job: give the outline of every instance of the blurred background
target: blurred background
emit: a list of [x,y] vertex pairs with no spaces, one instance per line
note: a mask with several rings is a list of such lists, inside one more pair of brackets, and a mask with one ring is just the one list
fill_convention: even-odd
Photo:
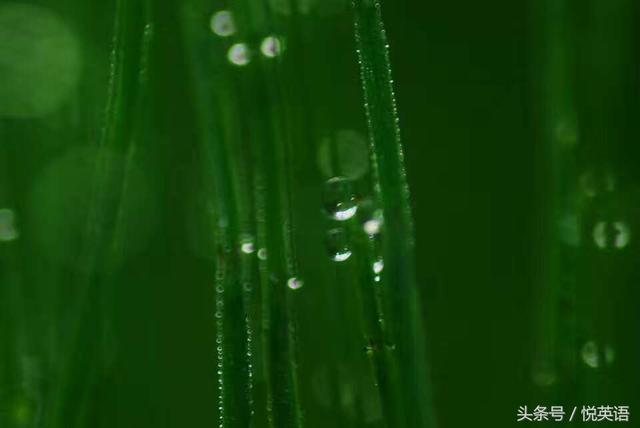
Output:
[[[271,132],[265,111],[284,111],[284,126],[292,142],[292,228],[302,286],[294,296],[299,394],[306,427],[387,427],[368,365],[354,288],[360,274],[354,261],[335,262],[351,253],[352,236],[326,215],[327,181],[338,174],[348,179],[358,202],[372,198],[373,179],[349,1],[339,0],[268,1],[268,19],[238,20],[235,36],[217,12],[232,10],[239,18],[247,4],[219,1],[151,2],[51,0],[20,2],[2,0],[0,12],[0,427],[205,427],[218,421],[214,321],[216,249],[212,243],[216,169],[201,145],[209,124],[220,141],[241,152]],[[518,406],[629,405],[632,419],[640,399],[640,349],[638,312],[640,181],[638,134],[640,4],[632,0],[541,0],[466,2],[387,0],[382,3],[389,41],[415,228],[416,271],[425,356],[428,411],[439,428],[515,427]],[[278,79],[285,95],[275,101],[253,91],[263,83],[248,71],[259,62],[267,71],[263,80]],[[127,5],[126,29],[113,39],[116,5]],[[199,93],[214,93],[216,115],[207,123]],[[251,159],[231,165],[229,174],[242,177],[251,167]],[[98,184],[86,178],[102,168],[111,171]],[[267,65],[275,55],[282,62],[278,74]],[[237,193],[251,207],[250,186]],[[126,77],[113,84],[113,69]]]

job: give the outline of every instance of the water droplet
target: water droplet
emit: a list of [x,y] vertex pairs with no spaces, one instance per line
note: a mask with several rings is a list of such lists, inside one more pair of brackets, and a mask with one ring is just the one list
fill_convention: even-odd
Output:
[[369,171],[370,163],[370,158],[368,144],[366,139],[361,133],[351,130],[339,130],[327,136],[320,143],[318,150],[318,166],[322,174],[328,178],[338,176],[345,177],[352,180],[356,180],[362,177]]
[[345,221],[351,219],[357,212],[358,207],[352,192],[352,188],[351,181],[342,177],[333,177],[325,183],[324,196],[324,206],[327,213],[331,218],[340,221]]
[[375,261],[373,265],[373,270],[375,274],[379,274],[383,271],[384,267],[384,261],[383,259],[379,259]]
[[0,242],[7,242],[15,240],[20,236],[16,227],[15,214],[13,210],[7,209],[0,209]]
[[253,254],[255,251],[255,244],[252,236],[248,235],[244,235],[241,237],[240,244],[240,248],[242,253],[247,254]]
[[217,35],[223,37],[228,37],[232,35],[236,32],[235,24],[232,12],[225,10],[214,13],[212,16],[210,22],[210,26],[212,31]]
[[621,221],[609,222],[601,221],[596,224],[593,230],[593,239],[597,247],[601,249],[613,248],[618,249],[622,249],[628,245],[631,237],[630,228],[626,223]]
[[260,248],[258,251],[257,256],[259,260],[266,261],[267,259],[267,252],[266,248]]
[[359,204],[358,213],[359,219],[366,234],[372,237],[380,234],[383,226],[383,212],[375,202],[372,199],[368,198],[363,200]]
[[375,351],[374,347],[371,345],[367,345],[365,349],[367,356],[372,357],[374,355]]
[[583,360],[588,367],[594,368],[598,368],[600,365],[600,357],[598,352],[598,348],[595,342],[591,341],[585,343],[582,349],[581,354]]
[[351,257],[352,253],[349,247],[349,240],[347,232],[342,228],[335,228],[328,231],[327,238],[327,247],[331,259],[337,262],[343,262],[347,260]]
[[282,51],[282,42],[278,37],[274,36],[268,36],[262,41],[260,49],[263,55],[268,58],[273,58],[280,55]]
[[592,368],[599,368],[604,365],[612,365],[615,360],[615,351],[609,344],[601,348],[595,341],[588,341],[583,345],[581,352],[582,359],[586,365]]
[[287,282],[287,286],[292,290],[298,290],[303,287],[304,283],[302,280],[296,277],[291,277]]
[[240,66],[244,66],[250,63],[250,52],[248,46],[244,43],[236,43],[229,48],[228,55],[228,60],[233,64]]

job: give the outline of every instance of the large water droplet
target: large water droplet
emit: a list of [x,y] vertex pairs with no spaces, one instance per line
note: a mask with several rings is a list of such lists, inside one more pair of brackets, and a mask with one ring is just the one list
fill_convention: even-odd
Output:
[[351,181],[342,177],[333,177],[325,183],[323,202],[325,209],[328,215],[335,220],[344,221],[351,219],[357,212],[358,208],[353,194]]
[[19,237],[19,234],[16,225],[15,214],[13,210],[7,209],[0,209],[0,242],[7,242],[15,240]]
[[593,239],[597,247],[601,249],[621,249],[627,246],[631,238],[630,229],[626,222],[620,221],[609,222],[603,221],[599,221],[595,226],[593,230]]
[[260,248],[257,253],[258,260],[265,261],[267,260],[267,249],[265,248]]
[[287,282],[287,286],[292,290],[298,290],[303,287],[304,283],[302,280],[296,277],[291,277]]
[[212,15],[210,22],[210,26],[212,31],[217,35],[223,37],[228,37],[232,35],[236,32],[235,24],[232,12],[225,10],[216,12],[216,13]]
[[349,238],[347,232],[342,228],[335,228],[328,231],[326,240],[328,252],[332,260],[339,262],[343,262],[347,260],[351,257],[352,253],[349,247]]
[[228,60],[233,64],[239,66],[244,66],[250,63],[250,52],[248,46],[244,43],[236,43],[229,48],[228,55]]

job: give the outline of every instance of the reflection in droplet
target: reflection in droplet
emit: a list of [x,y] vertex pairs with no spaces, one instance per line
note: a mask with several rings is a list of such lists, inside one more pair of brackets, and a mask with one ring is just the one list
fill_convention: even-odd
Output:
[[291,277],[287,282],[287,286],[292,290],[298,290],[303,287],[304,283],[302,280],[296,277]]
[[211,30],[217,35],[223,37],[228,37],[234,34],[236,31],[235,23],[233,17],[233,15],[230,11],[224,10],[216,13],[212,15],[210,23]]
[[368,144],[367,140],[361,133],[351,130],[338,130],[325,137],[320,143],[318,150],[318,166],[321,173],[328,178],[336,176],[342,176],[352,180],[356,180],[362,177],[369,171],[370,159]]
[[16,225],[15,214],[13,210],[7,209],[0,209],[0,242],[7,242],[15,240],[19,237],[19,234]]
[[628,245],[631,237],[630,228],[626,223],[621,221],[609,222],[601,221],[596,224],[593,230],[593,239],[597,247],[601,249],[613,248],[618,249],[622,249]]
[[255,244],[253,238],[249,235],[245,235],[241,237],[240,244],[240,248],[243,254],[253,254],[255,251]]
[[55,112],[69,99],[77,85],[80,77],[82,57],[80,44],[76,36],[69,27],[57,14],[46,8],[25,3],[1,2],[0,11],[0,116],[19,118],[41,117]]
[[262,41],[260,49],[263,55],[268,58],[273,58],[279,55],[282,51],[282,43],[278,37],[274,36],[268,36]]
[[347,232],[342,228],[335,228],[328,231],[326,240],[328,252],[332,260],[339,262],[343,262],[347,260],[351,257],[352,253],[349,247],[349,240]]
[[236,43],[229,48],[228,55],[228,60],[233,64],[239,66],[244,66],[250,63],[250,54],[248,46],[244,43]]
[[581,352],[581,356],[584,363],[591,368],[599,368],[606,364],[607,365],[612,365],[615,360],[615,351],[609,344],[601,348],[595,341],[588,341],[583,346]]
[[333,177],[325,183],[324,194],[324,206],[327,213],[331,218],[340,221],[345,221],[351,219],[356,214],[358,207],[352,192],[352,188],[350,180],[340,177]]

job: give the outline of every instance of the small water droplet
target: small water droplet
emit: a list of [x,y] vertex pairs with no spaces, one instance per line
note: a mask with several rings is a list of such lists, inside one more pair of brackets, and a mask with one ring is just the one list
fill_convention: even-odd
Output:
[[627,246],[631,238],[630,228],[625,222],[619,221],[611,222],[601,221],[596,224],[593,230],[593,239],[597,247],[601,249],[606,249],[610,248],[621,249]]
[[287,282],[287,286],[292,290],[298,290],[303,287],[304,283],[302,280],[296,277],[291,277]]
[[260,248],[257,253],[257,256],[259,260],[266,261],[267,259],[267,252],[266,248]]
[[232,12],[224,10],[214,13],[211,18],[210,23],[211,30],[217,35],[223,37],[228,37],[232,35],[236,32],[235,24]]
[[233,64],[239,66],[244,66],[250,63],[250,52],[248,46],[244,43],[236,43],[229,48],[228,55],[228,60]]
[[375,274],[379,274],[383,271],[384,267],[384,261],[383,259],[379,259],[375,261],[373,265],[373,270]]
[[598,368],[600,365],[600,357],[598,352],[598,348],[595,342],[591,341],[585,343],[582,349],[581,354],[582,358],[586,365],[592,368]]
[[240,244],[240,248],[242,253],[247,254],[253,254],[255,251],[255,244],[252,236],[248,235],[245,235],[241,237]]
[[375,202],[372,199],[368,198],[363,200],[359,204],[358,213],[359,219],[366,234],[372,237],[380,234],[383,226],[383,212]]
[[371,345],[367,345],[365,351],[367,355],[367,356],[372,357],[374,355],[375,351],[374,347]]
[[328,231],[327,236],[327,249],[332,260],[338,262],[343,262],[347,260],[351,257],[352,253],[349,247],[349,240],[347,232],[342,228],[335,228]]
[[260,49],[263,55],[268,58],[274,58],[280,55],[282,51],[282,42],[278,37],[274,36],[269,36],[262,40]]
[[0,209],[0,242],[9,242],[18,239],[19,235],[16,224],[15,214],[13,210],[7,209]]
[[324,206],[328,215],[335,220],[340,221],[345,221],[351,219],[357,212],[358,207],[353,196],[351,181],[342,177],[335,177],[330,179],[325,183],[324,196]]

